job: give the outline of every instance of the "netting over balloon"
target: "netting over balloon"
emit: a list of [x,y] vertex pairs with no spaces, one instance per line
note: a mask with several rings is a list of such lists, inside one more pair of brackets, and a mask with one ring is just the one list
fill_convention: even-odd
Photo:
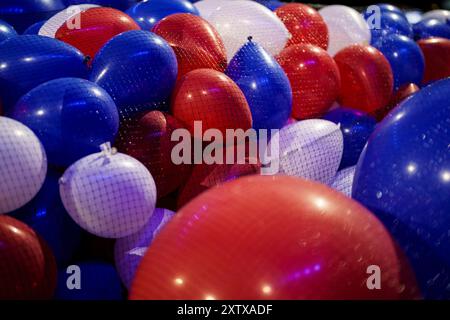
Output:
[[356,166],[354,166],[338,171],[338,172],[334,178],[330,186],[334,189],[340,192],[341,192],[350,198],[351,198],[352,192],[352,188]]

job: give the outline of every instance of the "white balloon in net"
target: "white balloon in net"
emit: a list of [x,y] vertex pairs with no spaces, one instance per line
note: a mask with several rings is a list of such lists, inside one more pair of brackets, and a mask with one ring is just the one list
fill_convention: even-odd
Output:
[[331,5],[318,10],[327,25],[329,33],[329,42],[328,51],[332,57],[333,56],[342,49],[352,44],[360,43],[363,44],[369,44],[371,39],[371,33],[368,25],[361,14],[353,8],[341,5]]
[[98,236],[108,238],[121,238],[132,234],[140,230],[149,220],[155,208],[156,198],[156,187],[152,176],[145,166],[135,159],[127,155],[106,150],[102,152],[90,155],[74,163],[64,174],[60,181],[60,190],[61,198],[66,209],[76,223],[89,232]]
[[336,175],[330,186],[334,189],[342,193],[351,198],[352,192],[352,188],[354,176],[355,174],[356,166],[352,166],[339,171]]
[[[276,151],[274,155],[267,151],[270,160],[264,158],[263,163],[270,163],[271,168],[278,168],[280,174],[299,177],[320,182],[325,184],[329,184],[336,174],[339,167],[343,151],[343,137],[339,126],[329,121],[318,119],[312,119],[297,122],[283,128],[273,136],[268,145],[268,150]],[[276,150],[278,149],[274,143],[279,143],[279,149],[278,156]]]
[[147,224],[140,230],[136,233],[124,238],[119,239],[116,241],[114,251],[116,268],[124,284],[128,288],[130,288],[133,279],[138,266],[144,255],[156,236],[167,223],[172,219],[175,214],[172,210],[157,208]]
[[47,160],[44,148],[34,133],[27,127],[19,122],[12,119],[0,116],[0,214],[8,213],[21,207],[30,201],[36,195],[43,185],[47,171]]
[[[194,5],[198,10],[202,18],[206,19],[218,8],[223,4],[227,2],[223,0],[202,0],[195,3],[194,4]],[[231,1],[233,0],[228,0]]]
[[437,19],[443,22],[448,22],[446,21],[450,20],[450,12],[449,10],[437,9],[436,10],[432,10],[423,14],[422,19]]
[[272,55],[276,55],[282,50],[289,39],[290,35],[284,24],[271,10],[260,4],[252,1],[240,0],[230,1],[223,4],[210,15],[207,20],[214,25],[216,29],[222,37],[227,53],[228,62],[232,59],[235,53],[247,42],[250,37]]

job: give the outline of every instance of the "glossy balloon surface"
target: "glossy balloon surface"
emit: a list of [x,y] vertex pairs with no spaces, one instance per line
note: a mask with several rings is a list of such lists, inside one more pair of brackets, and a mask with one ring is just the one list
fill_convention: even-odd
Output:
[[0,43],[10,38],[17,36],[17,32],[15,30],[11,25],[4,21],[0,20]]
[[341,170],[339,171],[338,172],[330,185],[330,187],[344,194],[348,197],[351,198],[352,192],[352,188],[356,166],[352,166]]
[[417,42],[421,49],[424,55],[425,61],[425,68],[424,77],[422,83],[425,85],[430,83],[434,81],[450,77],[450,66],[448,62],[450,58],[450,40],[442,38],[432,38],[428,39],[424,39]]
[[[382,12],[378,21],[380,25],[375,28],[371,28],[371,44],[375,43],[386,36],[390,34],[396,34],[403,35],[412,39],[413,35],[413,28],[404,15],[401,15],[394,12]],[[371,20],[367,20],[370,26]]]
[[67,6],[71,5],[88,4],[94,4],[105,7],[111,7],[120,10],[124,11],[126,10],[138,2],[138,0],[64,0],[64,1]]
[[29,26],[23,33],[23,35],[38,35],[40,30],[42,27],[46,22],[46,20],[44,20],[35,23]]
[[425,39],[435,37],[439,37],[443,38],[450,39],[450,25],[438,19],[424,19],[413,26],[415,40]]
[[441,21],[446,22],[450,19],[450,12],[449,10],[437,9],[436,10],[432,10],[428,12],[427,12],[423,15],[423,19],[437,19]]

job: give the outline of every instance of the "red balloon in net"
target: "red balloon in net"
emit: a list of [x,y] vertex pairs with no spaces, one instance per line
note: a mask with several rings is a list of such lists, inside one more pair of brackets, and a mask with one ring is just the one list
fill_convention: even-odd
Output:
[[431,38],[427,39],[424,39],[417,42],[421,49],[424,55],[425,59],[425,68],[424,77],[422,83],[427,84],[434,81],[450,77],[450,40],[442,38]]
[[330,108],[337,98],[339,93],[340,79],[338,67],[333,59],[326,51],[316,46],[305,44],[297,44],[289,47],[283,50],[277,58],[278,61],[286,73],[290,81],[293,94],[293,107],[292,116],[297,119],[301,119],[316,118],[320,117]]
[[[362,206],[346,196],[323,185],[301,179],[283,176],[248,176],[222,185],[205,192],[180,210],[170,223],[163,229],[145,255],[139,267],[131,289],[130,299],[237,299],[395,299],[417,297],[417,291],[414,279],[406,277],[404,271],[408,268],[397,253],[394,241],[380,222]],[[374,284],[370,276],[378,266],[381,271],[380,290],[369,290]]]

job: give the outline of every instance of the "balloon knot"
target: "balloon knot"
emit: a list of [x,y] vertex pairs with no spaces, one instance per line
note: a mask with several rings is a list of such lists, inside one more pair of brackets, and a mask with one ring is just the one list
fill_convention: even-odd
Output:
[[92,58],[88,55],[87,54],[84,58],[84,63],[87,64],[89,63]]
[[248,36],[247,40],[248,38],[248,42],[249,40],[250,42],[254,39],[253,38],[252,36]]
[[103,154],[104,155],[108,157],[113,155],[117,153],[117,149],[113,147],[112,147],[110,142],[107,142],[101,145],[100,146],[101,151]]

